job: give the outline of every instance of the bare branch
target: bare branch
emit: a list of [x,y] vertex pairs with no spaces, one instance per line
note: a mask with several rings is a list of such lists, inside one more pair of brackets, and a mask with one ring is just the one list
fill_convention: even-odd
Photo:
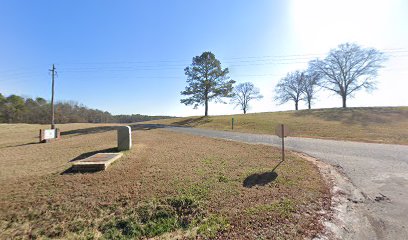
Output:
[[303,74],[298,71],[294,71],[296,72],[288,73],[286,77],[282,78],[278,83],[275,88],[275,94],[276,94],[274,99],[280,104],[283,104],[289,101],[294,101],[295,103],[295,109],[298,110],[298,103],[300,99],[301,101],[301,96],[304,88],[303,83],[304,85],[303,78]]
[[371,90],[375,88],[376,83],[373,79],[377,76],[378,71],[386,59],[385,54],[373,48],[365,49],[355,44],[346,43],[339,45],[337,49],[332,49],[328,55],[324,60],[315,60],[310,62],[309,68],[322,75],[322,81],[319,82],[319,85],[324,88],[334,92],[342,97],[343,101],[343,107],[346,107],[346,101],[347,97],[351,96],[357,91],[362,89]]
[[244,113],[245,115],[249,107],[249,102],[252,100],[258,100],[263,98],[263,97],[260,93],[258,88],[256,88],[253,84],[249,82],[245,82],[245,83],[238,84],[234,89],[233,91],[233,95],[231,99],[231,103],[236,105],[235,106],[235,107],[239,106]]

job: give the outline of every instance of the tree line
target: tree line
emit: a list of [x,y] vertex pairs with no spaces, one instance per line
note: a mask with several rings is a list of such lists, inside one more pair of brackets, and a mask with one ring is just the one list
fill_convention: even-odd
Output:
[[[275,88],[275,95],[274,99],[279,105],[293,100],[295,106],[295,110],[299,110],[299,101],[305,101],[310,109],[318,91],[325,89],[341,96],[343,109],[347,107],[347,99],[354,97],[356,92],[363,89],[370,91],[375,90],[376,83],[375,78],[383,64],[387,58],[383,53],[373,48],[364,48],[356,44],[350,43],[345,43],[330,51],[328,55],[323,59],[317,59],[310,61],[306,70],[290,72],[278,82]],[[196,108],[203,104],[205,108],[204,116],[208,116],[208,103],[212,101],[222,103],[226,103],[225,99],[230,98],[230,103],[240,107],[244,114],[248,111],[250,100],[257,100],[263,97],[253,83],[247,82],[239,84],[234,87],[235,81],[228,76],[229,72],[228,68],[222,68],[219,60],[215,58],[214,54],[210,52],[205,52],[198,56],[194,57],[191,65],[185,68],[185,74],[187,77],[187,85],[185,89],[181,94],[188,97],[180,100],[186,105],[192,105]]]
[[[51,106],[50,102],[40,97],[34,98],[24,98],[17,95],[3,96],[0,92],[0,123],[20,123],[43,124],[51,123]],[[67,123],[128,123],[152,120],[170,118],[169,116],[150,116],[137,114],[127,115],[113,115],[109,112],[96,109],[91,109],[83,105],[73,101],[66,101],[64,102],[57,102],[55,105],[55,122],[60,124]]]
[[341,97],[342,103],[342,107],[346,108],[348,99],[355,96],[355,93],[363,89],[370,91],[374,90],[376,86],[375,78],[378,74],[378,70],[383,67],[383,64],[387,58],[384,53],[372,48],[364,48],[356,44],[347,43],[339,45],[336,49],[332,49],[324,59],[317,59],[310,61],[306,70],[302,71],[298,70],[287,74],[288,75],[280,80],[275,89],[275,100],[281,104],[291,101],[295,102],[295,110],[298,110],[298,103],[302,100],[306,101],[310,110],[312,102],[316,97],[316,93],[321,89],[327,90]]

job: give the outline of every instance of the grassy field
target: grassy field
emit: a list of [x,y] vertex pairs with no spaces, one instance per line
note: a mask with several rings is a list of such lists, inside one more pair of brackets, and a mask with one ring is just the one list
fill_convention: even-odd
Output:
[[115,127],[108,125],[72,124],[59,126],[63,132],[61,140],[46,144],[37,144],[37,131],[42,126],[21,124],[15,125],[2,124],[0,128],[0,239],[24,239],[47,238],[70,239],[132,239],[153,237],[163,239],[185,238],[246,239],[298,239],[311,238],[320,232],[323,227],[319,220],[325,210],[329,208],[330,194],[327,186],[314,165],[303,159],[289,153],[287,159],[274,172],[270,171],[279,163],[279,150],[268,146],[245,144],[180,134],[159,129],[140,129],[135,125],[132,132],[134,141],[132,150],[128,151],[106,171],[93,173],[68,173],[71,162],[101,151],[115,151],[116,137]]
[[288,125],[291,130],[291,136],[356,141],[383,143],[404,144],[408,144],[408,107],[374,107],[370,108],[325,109],[278,112],[246,114],[204,117],[192,117],[162,120],[153,121],[150,123],[158,123],[179,126],[186,126],[220,130],[231,131],[231,118],[234,117],[234,131],[251,133],[268,134],[274,134],[276,125],[282,123]]

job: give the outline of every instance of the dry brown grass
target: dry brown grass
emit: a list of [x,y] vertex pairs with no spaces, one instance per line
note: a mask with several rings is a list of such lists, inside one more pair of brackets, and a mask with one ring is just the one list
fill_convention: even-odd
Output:
[[383,143],[404,144],[408,144],[408,107],[373,107],[369,108],[323,109],[262,113],[232,115],[204,117],[191,117],[151,121],[151,123],[157,123],[181,126],[186,126],[220,130],[231,131],[231,118],[234,117],[235,122],[234,131],[251,133],[268,134],[274,134],[276,125],[283,123],[288,125],[291,130],[291,136],[357,141]]
[[[278,162],[280,150],[262,145],[252,145],[180,134],[158,129],[133,131],[134,144],[132,150],[127,152],[106,171],[94,173],[76,174],[62,174],[70,165],[70,161],[85,153],[114,148],[116,141],[116,133],[109,126],[84,124],[70,124],[61,126],[65,134],[61,140],[47,144],[33,144],[39,126],[29,125],[2,125],[0,139],[0,238],[35,238],[40,237],[63,238],[102,238],[101,225],[114,219],[124,217],[142,204],[157,199],[163,199],[176,196],[191,196],[200,204],[207,216],[216,216],[212,219],[225,219],[225,226],[213,235],[203,235],[217,238],[246,239],[266,238],[301,239],[314,236],[320,232],[322,227],[318,220],[321,215],[318,211],[329,208],[329,191],[314,165],[292,154],[288,154],[288,159],[275,170],[276,176],[270,171]],[[171,233],[166,236],[194,236],[198,230],[189,228]],[[203,227],[211,226],[210,220]]]

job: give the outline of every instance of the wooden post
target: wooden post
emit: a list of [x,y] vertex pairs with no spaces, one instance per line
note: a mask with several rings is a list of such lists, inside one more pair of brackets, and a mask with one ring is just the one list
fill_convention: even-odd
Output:
[[232,131],[234,128],[234,118],[232,118]]

